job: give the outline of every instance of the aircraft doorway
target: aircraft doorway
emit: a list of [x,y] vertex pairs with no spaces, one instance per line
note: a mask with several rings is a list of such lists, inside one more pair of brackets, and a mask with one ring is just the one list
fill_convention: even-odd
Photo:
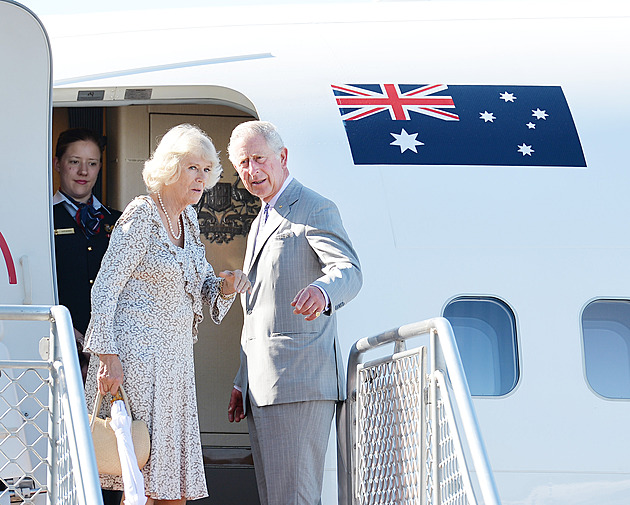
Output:
[[[183,123],[196,124],[209,134],[218,150],[223,168],[223,173],[216,190],[204,196],[199,213],[202,236],[208,260],[217,272],[228,269],[242,268],[246,242],[246,230],[258,211],[259,203],[245,191],[227,157],[227,145],[231,131],[239,123],[254,118],[253,114],[229,106],[217,104],[169,104],[161,103],[106,107],[86,107],[82,114],[70,107],[55,107],[53,117],[53,146],[59,133],[66,128],[84,126],[93,128],[95,115],[102,124],[107,143],[103,165],[101,194],[105,203],[121,211],[137,195],[146,193],[141,174],[143,165],[161,137],[172,126]],[[205,310],[205,317],[199,328],[199,340],[194,349],[200,429],[210,498],[193,502],[206,505],[231,502],[230,489],[239,488],[240,503],[258,505],[258,499],[246,423],[228,423],[227,418],[227,406],[232,387],[232,382],[238,368],[240,333],[243,319],[241,306],[237,299],[220,326],[214,324]],[[92,117],[92,125],[80,122],[86,117]]]

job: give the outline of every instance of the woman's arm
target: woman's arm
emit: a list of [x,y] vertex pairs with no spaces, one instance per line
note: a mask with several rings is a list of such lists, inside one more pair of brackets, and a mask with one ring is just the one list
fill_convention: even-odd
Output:
[[85,349],[99,355],[100,361],[98,376],[99,389],[102,393],[111,392],[115,394],[123,380],[123,371],[118,349],[118,336],[114,330],[114,323],[119,297],[132,274],[145,256],[150,237],[151,221],[150,208],[141,200],[134,200],[127,208],[117,223],[92,290],[92,310],[91,319],[85,337]]
[[241,270],[227,271],[221,272],[216,276],[212,267],[208,264],[208,274],[202,286],[202,296],[204,303],[209,304],[212,318],[215,323],[219,324],[236,298],[236,294],[251,291],[251,284],[246,276]]

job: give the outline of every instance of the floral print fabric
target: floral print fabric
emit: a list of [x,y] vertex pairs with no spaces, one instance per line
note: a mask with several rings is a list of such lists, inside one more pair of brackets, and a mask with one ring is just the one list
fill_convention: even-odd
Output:
[[[151,457],[143,470],[146,494],[155,499],[175,500],[184,497],[191,500],[207,496],[198,420],[193,357],[193,344],[197,338],[197,327],[203,317],[202,302],[209,304],[212,319],[219,324],[234,299],[226,300],[219,296],[220,280],[206,260],[195,211],[189,205],[182,215],[184,226],[184,248],[171,243],[154,202],[149,196],[141,196],[131,202],[118,221],[92,291],[92,318],[86,333],[86,349],[95,354],[118,354],[123,366],[123,385],[128,396],[133,418],[146,420],[151,436]],[[92,357],[85,388],[88,412],[93,408],[99,359]],[[123,489],[122,478],[101,475],[101,485],[107,489]],[[100,416],[109,416],[109,401],[104,401]]]

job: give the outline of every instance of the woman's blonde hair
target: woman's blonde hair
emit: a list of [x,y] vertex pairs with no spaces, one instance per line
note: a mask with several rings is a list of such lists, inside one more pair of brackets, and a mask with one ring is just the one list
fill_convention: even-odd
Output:
[[172,184],[178,180],[182,169],[181,162],[188,155],[192,154],[200,157],[211,165],[212,169],[206,189],[212,188],[219,180],[222,170],[217,152],[210,138],[199,127],[188,124],[181,124],[170,129],[162,138],[150,159],[145,162],[142,175],[148,191],[154,193],[158,192],[166,185]]

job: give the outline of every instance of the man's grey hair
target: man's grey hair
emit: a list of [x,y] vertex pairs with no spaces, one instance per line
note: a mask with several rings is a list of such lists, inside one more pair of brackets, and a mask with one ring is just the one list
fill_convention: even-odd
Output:
[[228,153],[230,161],[235,162],[233,155],[233,145],[237,140],[246,139],[257,135],[261,135],[265,139],[268,146],[275,154],[279,155],[285,146],[284,143],[275,126],[271,122],[254,120],[239,124],[232,132],[228,146]]

